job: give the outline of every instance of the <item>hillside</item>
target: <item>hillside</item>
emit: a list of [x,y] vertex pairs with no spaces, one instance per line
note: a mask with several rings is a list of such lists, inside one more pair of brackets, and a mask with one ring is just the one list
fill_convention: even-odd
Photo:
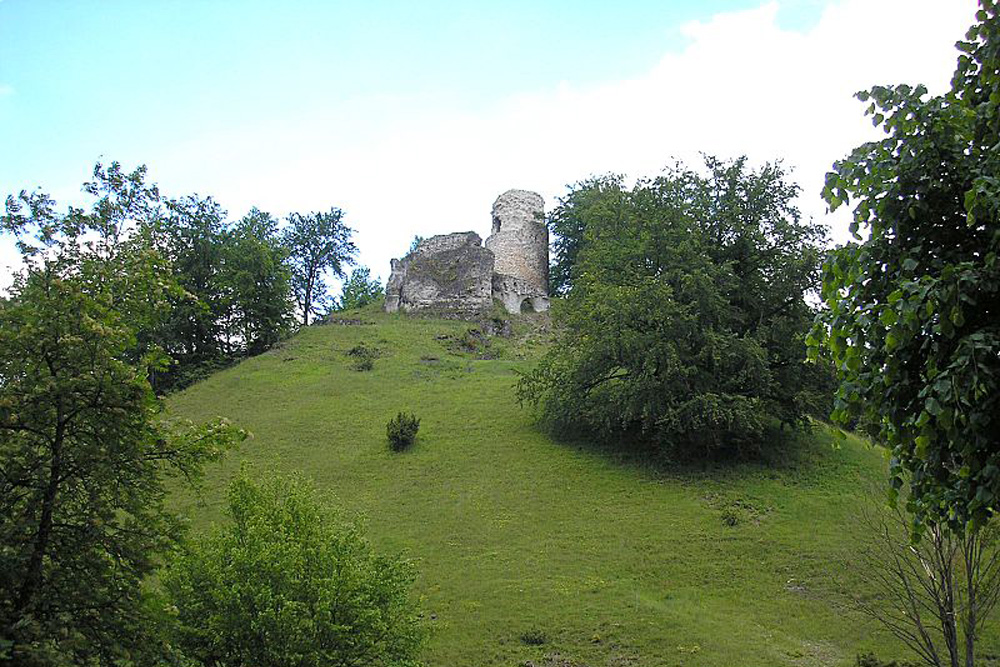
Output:
[[[192,517],[196,531],[218,518],[224,484],[245,459],[258,470],[307,475],[339,506],[367,517],[369,535],[382,548],[415,558],[421,574],[418,584],[432,632],[424,657],[430,666],[471,665],[849,665],[861,650],[876,650],[884,658],[904,656],[897,644],[839,605],[838,587],[864,590],[864,574],[841,565],[852,544],[862,490],[881,475],[882,454],[854,440],[834,451],[830,433],[819,428],[773,465],[749,464],[672,472],[632,462],[591,447],[553,441],[533,424],[530,413],[517,405],[510,386],[541,348],[539,333],[522,320],[513,339],[496,339],[489,349],[492,360],[481,360],[460,345],[467,322],[419,319],[365,311],[361,323],[312,326],[274,350],[211,377],[169,400],[173,412],[197,420],[221,414],[253,432],[254,438],[210,473],[202,499],[183,493],[174,499]],[[413,411],[423,420],[415,448],[393,455],[386,445],[385,422],[399,410]],[[371,372],[354,371],[346,352],[361,341],[382,351]]]

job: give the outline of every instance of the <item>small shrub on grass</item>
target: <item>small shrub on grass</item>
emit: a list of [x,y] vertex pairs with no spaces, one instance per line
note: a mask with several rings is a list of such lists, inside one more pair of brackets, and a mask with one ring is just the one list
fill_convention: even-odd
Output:
[[894,660],[890,662],[885,662],[880,659],[873,653],[870,652],[865,654],[860,654],[857,656],[856,667],[917,667],[915,663],[909,662],[898,662]]
[[361,372],[371,371],[374,367],[374,359],[365,357],[357,359],[352,363],[351,368],[356,371]]
[[420,424],[420,420],[413,415],[401,412],[387,423],[387,436],[392,450],[397,452],[405,449],[412,445],[415,439]]
[[451,351],[458,354],[472,354],[478,359],[497,359],[504,355],[502,347],[494,344],[495,339],[490,327],[487,322],[482,329],[475,327],[470,327],[458,336],[446,336],[441,339],[447,341],[446,346]]
[[757,524],[761,518],[766,509],[762,510],[750,502],[737,499],[722,508],[720,513],[723,523],[728,526],[733,527],[742,524]]
[[481,353],[483,349],[489,346],[489,337],[477,328],[470,328],[463,332],[456,342],[459,349],[465,352],[477,354]]
[[724,524],[731,527],[739,525],[742,521],[741,515],[736,508],[728,507],[722,510],[721,516]]
[[380,351],[376,348],[368,346],[365,342],[360,342],[352,348],[345,354],[352,359],[351,368],[356,371],[360,372],[373,370],[374,364],[374,360],[380,356]]
[[547,640],[545,633],[541,630],[536,628],[528,630],[521,634],[520,639],[523,644],[535,646],[545,644]]

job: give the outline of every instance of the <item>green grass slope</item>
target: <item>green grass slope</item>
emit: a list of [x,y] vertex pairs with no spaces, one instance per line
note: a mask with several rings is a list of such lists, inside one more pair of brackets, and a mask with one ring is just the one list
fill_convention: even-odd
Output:
[[[864,574],[840,565],[857,534],[857,512],[862,489],[882,474],[882,455],[852,440],[836,451],[826,430],[804,437],[799,453],[774,466],[744,465],[678,472],[644,467],[593,449],[554,441],[533,424],[530,412],[517,406],[511,386],[539,349],[538,337],[501,342],[505,358],[485,361],[452,349],[452,341],[468,329],[467,323],[364,312],[365,324],[312,326],[277,349],[219,373],[169,400],[173,412],[197,420],[223,414],[255,435],[210,474],[201,497],[180,493],[174,501],[191,516],[196,531],[219,519],[224,487],[244,459],[258,470],[310,477],[341,508],[366,515],[369,535],[384,550],[403,553],[417,562],[430,636],[424,657],[429,665],[446,667],[494,665],[849,665],[859,650],[875,649],[885,658],[904,655],[899,646],[840,604],[837,588],[864,587]],[[413,411],[423,420],[414,449],[393,455],[386,444],[385,423],[400,410]],[[346,352],[361,341],[383,352],[370,372],[353,371]]]

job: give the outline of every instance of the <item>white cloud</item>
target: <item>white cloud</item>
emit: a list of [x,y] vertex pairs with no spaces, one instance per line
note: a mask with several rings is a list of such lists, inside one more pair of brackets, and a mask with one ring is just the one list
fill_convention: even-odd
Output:
[[15,94],[15,89],[11,85],[5,84],[0,84],[0,97],[11,95]]
[[[268,129],[230,156],[245,160],[237,181],[213,190],[225,201],[259,205],[280,212],[340,205],[357,227],[363,262],[386,278],[389,259],[405,250],[413,236],[472,229],[485,236],[489,230],[489,209],[495,196],[509,187],[536,189],[552,204],[567,184],[594,173],[615,172],[638,176],[655,174],[675,156],[695,163],[699,150],[724,156],[749,155],[755,162],[784,158],[803,187],[801,208],[820,219],[825,212],[818,195],[826,169],[874,132],[852,93],[877,83],[923,82],[943,92],[956,62],[955,41],[963,36],[977,6],[974,0],[943,3],[938,0],[848,0],[828,8],[815,26],[802,33],[778,28],[779,3],[772,2],[755,10],[722,14],[682,28],[690,44],[628,80],[584,89],[562,84],[549,91],[512,97],[488,113],[463,112],[430,99],[357,100],[356,106],[307,120],[297,128]],[[240,145],[241,137],[221,138],[220,155]],[[835,238],[844,239],[845,219],[833,221]]]
[[[957,55],[953,46],[974,19],[976,0],[843,0],[826,9],[816,24],[804,32],[781,29],[777,21],[781,3],[771,2],[755,10],[727,13],[682,27],[689,44],[626,80],[587,88],[561,84],[547,91],[514,96],[487,112],[461,110],[452,98],[359,98],[336,110],[305,109],[296,121],[246,127],[178,144],[169,156],[148,156],[153,178],[171,192],[211,193],[238,215],[254,204],[276,214],[341,206],[357,230],[362,262],[386,279],[390,258],[404,252],[413,236],[473,229],[485,237],[490,227],[489,209],[497,194],[511,187],[539,190],[551,207],[566,185],[595,173],[614,172],[637,176],[654,175],[675,156],[696,164],[699,151],[730,157],[745,154],[756,162],[783,158],[802,187],[801,209],[819,219],[825,215],[819,192],[826,169],[875,132],[852,94],[877,83],[922,82],[938,93],[946,89]],[[831,220],[836,240],[846,237],[845,216]]]

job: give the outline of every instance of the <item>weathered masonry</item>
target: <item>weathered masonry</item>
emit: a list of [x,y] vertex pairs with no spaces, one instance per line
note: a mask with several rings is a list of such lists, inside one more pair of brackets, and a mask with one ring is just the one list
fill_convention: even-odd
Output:
[[494,299],[499,300],[510,313],[541,312],[548,309],[548,234],[544,216],[544,203],[541,195],[523,190],[509,190],[498,197],[492,208],[492,233],[483,247],[480,237],[473,231],[436,236],[421,241],[405,258],[392,260],[392,271],[387,285],[385,307],[388,312],[432,310],[472,315],[489,309]]

